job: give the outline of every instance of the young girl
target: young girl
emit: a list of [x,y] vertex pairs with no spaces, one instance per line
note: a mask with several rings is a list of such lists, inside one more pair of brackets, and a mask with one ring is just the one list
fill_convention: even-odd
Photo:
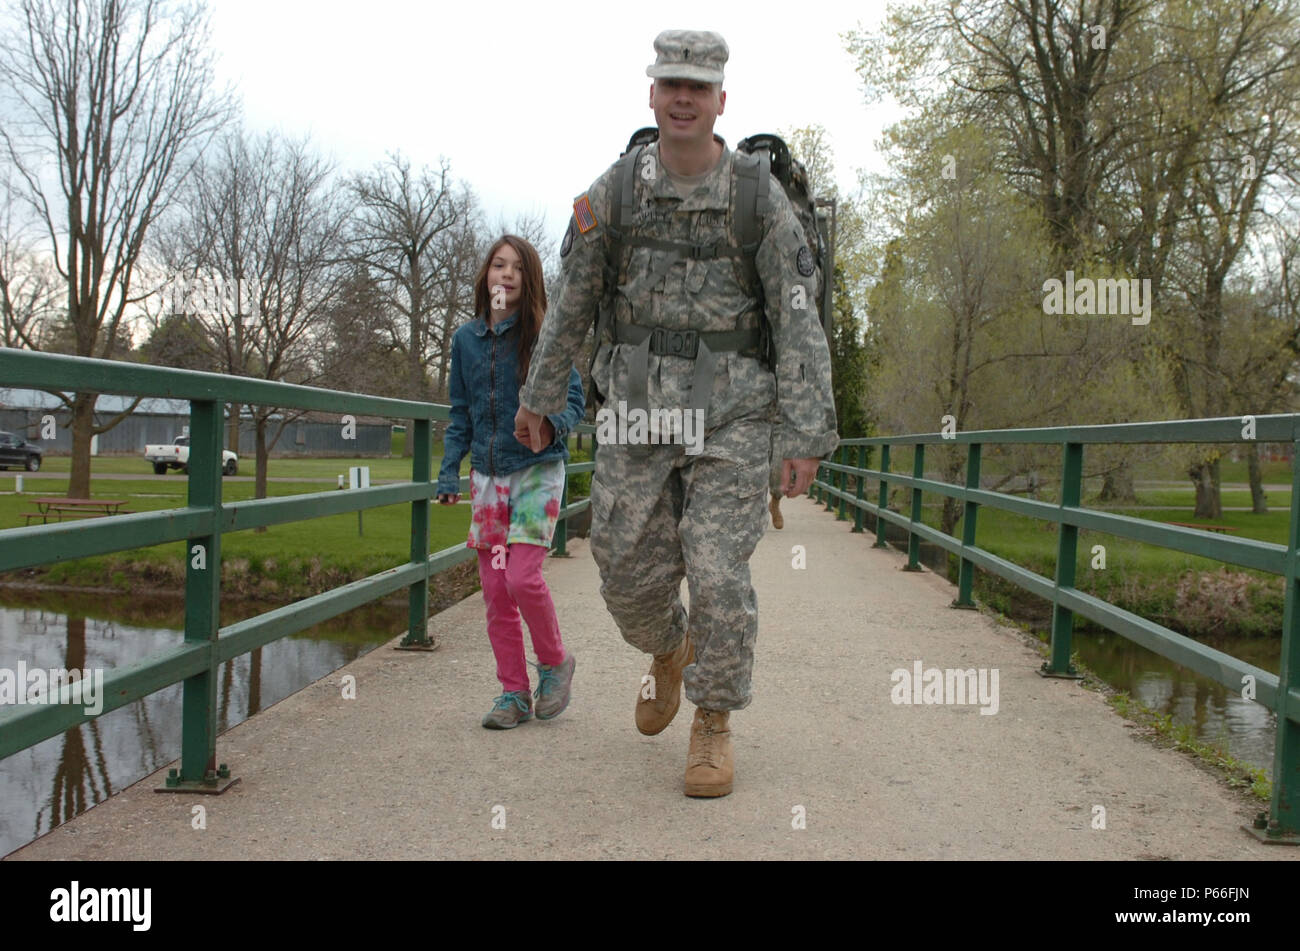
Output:
[[[486,728],[509,729],[536,715],[538,719],[553,719],[568,705],[575,660],[562,643],[555,609],[541,569],[556,527],[568,453],[565,437],[582,418],[586,404],[579,373],[571,368],[567,410],[547,417],[542,427],[546,446],[537,454],[515,438],[514,425],[520,387],[524,384],[547,304],[540,257],[529,241],[507,234],[494,243],[478,273],[475,288],[476,319],[458,329],[453,337],[450,373],[450,417],[437,489],[440,504],[456,504],[460,498],[460,463],[469,451],[472,518],[467,545],[476,548],[489,634],[503,691],[481,723]],[[520,616],[528,626],[538,661],[539,683],[535,696],[530,693]]]

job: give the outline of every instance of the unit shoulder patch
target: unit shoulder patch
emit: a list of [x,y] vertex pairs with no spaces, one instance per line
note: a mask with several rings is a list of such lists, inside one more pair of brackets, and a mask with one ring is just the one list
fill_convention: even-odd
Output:
[[796,257],[796,266],[799,274],[804,277],[809,277],[813,275],[815,270],[815,266],[813,256],[808,247],[805,245],[799,248]]
[[594,215],[588,195],[583,193],[574,203],[574,216],[579,232],[584,235],[597,226],[597,221]]

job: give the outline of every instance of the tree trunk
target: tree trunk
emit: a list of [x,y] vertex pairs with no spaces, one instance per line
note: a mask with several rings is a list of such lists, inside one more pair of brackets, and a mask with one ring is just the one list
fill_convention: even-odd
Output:
[[964,507],[959,500],[949,497],[945,497],[943,505],[941,520],[941,531],[947,534],[952,535],[956,526],[961,519]]
[[[964,513],[964,504],[959,500],[949,496],[945,496],[941,516],[941,523],[940,528],[943,533],[951,535]],[[963,471],[960,467],[953,470],[943,472],[943,481],[953,484],[962,484]]]
[[1118,468],[1105,474],[1103,485],[1099,498],[1103,502],[1118,502],[1137,503],[1132,471],[1127,460],[1120,463]]
[[73,440],[70,477],[67,498],[90,498],[91,456],[91,443],[93,438],[94,410],[98,395],[93,393],[78,393],[74,395],[71,423]]
[[1188,473],[1194,483],[1196,494],[1194,517],[1202,518],[1217,519],[1222,517],[1221,498],[1219,491],[1218,458],[1200,461],[1189,467]]
[[[262,499],[267,497],[268,453],[266,436],[267,418],[263,413],[255,416],[255,498]],[[261,533],[267,531],[266,525],[256,528],[254,532]]]
[[1262,472],[1259,457],[1257,442],[1250,441],[1246,448],[1252,505],[1252,513],[1257,514],[1264,514],[1268,512],[1265,493],[1262,486]]
[[230,403],[230,416],[228,422],[227,448],[238,455],[239,451],[239,424],[242,405],[237,403]]
[[262,647],[258,647],[251,652],[250,659],[250,667],[248,693],[248,707],[247,718],[250,718],[261,710],[262,651]]
[[[64,735],[64,742],[49,801],[52,810],[51,821],[55,826],[83,811],[88,807],[87,786],[96,793],[91,763],[85,748],[84,737],[97,735],[91,730],[70,729]],[[68,615],[67,620],[67,641],[65,649],[65,670],[84,670],[86,666],[86,620],[84,616]],[[111,794],[111,788],[106,782],[104,794]]]
[[[413,304],[411,335],[409,343],[408,370],[408,398],[414,401],[423,400],[423,370],[421,356],[422,335],[419,323],[415,313]],[[416,421],[411,419],[406,421],[408,425],[403,456],[407,458],[413,457],[413,445]]]

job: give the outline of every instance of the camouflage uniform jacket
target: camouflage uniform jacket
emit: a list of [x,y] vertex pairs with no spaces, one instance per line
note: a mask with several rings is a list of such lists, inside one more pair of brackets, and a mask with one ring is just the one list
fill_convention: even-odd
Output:
[[[747,352],[718,352],[706,431],[775,405],[773,448],[780,458],[826,457],[838,444],[828,345],[817,315],[813,278],[799,273],[798,256],[805,243],[794,211],[776,178],[770,179],[770,209],[764,217],[756,262],[778,356],[775,375]],[[676,260],[663,279],[651,285],[651,273],[668,252],[625,243],[621,291],[616,298],[615,317],[620,321],[675,330],[732,331],[758,327],[758,305],[740,258]],[[520,393],[520,404],[543,415],[564,409],[568,373],[605,292],[605,258],[609,241],[606,227],[619,182],[613,165],[586,192],[596,224],[582,234],[574,217],[562,247],[562,274],[538,340],[528,378]],[[626,234],[704,244],[739,245],[733,226],[737,193],[733,151],[724,145],[723,157],[706,180],[683,201],[659,164],[659,143],[645,148],[635,173],[636,206]],[[694,360],[684,356],[649,355],[648,394],[651,407],[689,407]],[[592,378],[612,409],[628,396],[628,345],[611,346],[608,339],[600,341]]]

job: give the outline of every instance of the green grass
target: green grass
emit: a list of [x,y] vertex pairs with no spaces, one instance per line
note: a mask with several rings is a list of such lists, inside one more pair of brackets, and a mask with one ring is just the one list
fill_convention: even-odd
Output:
[[[223,535],[223,566],[235,573],[254,573],[274,581],[284,593],[301,592],[305,585],[317,589],[325,579],[339,583],[378,572],[407,561],[409,554],[410,506],[405,504],[368,510],[363,513],[364,534],[359,537],[356,513],[271,526],[265,532],[245,531]],[[114,553],[50,566],[42,579],[53,584],[127,586],[142,578],[153,578],[163,588],[178,583],[183,573],[183,545],[178,543]],[[144,512],[185,506],[186,479],[97,480],[92,476],[92,497],[124,499],[129,510]],[[469,523],[469,506],[433,506],[430,515],[432,551],[465,543]],[[34,492],[0,494],[0,529],[24,526],[20,513],[35,510],[32,498],[43,495],[56,496],[67,490],[64,480],[41,480]],[[331,490],[317,483],[269,483],[268,497],[275,498]],[[224,502],[246,501],[255,497],[253,483],[223,481]]]
[[[1211,639],[1228,634],[1244,637],[1280,637],[1285,588],[1281,577],[1088,529],[1079,530],[1075,582],[1080,589],[1194,638]],[[977,512],[977,546],[1049,579],[1055,577],[1058,536],[1057,525],[984,506]],[[1252,539],[1286,545],[1289,519],[1288,499],[1264,514],[1226,512],[1214,520],[1193,518],[1193,493],[1172,489],[1139,492],[1139,504],[1186,503],[1163,509],[1114,509],[1114,513],[1152,521],[1234,526],[1236,531],[1224,537]],[[977,570],[975,595],[1008,614],[1028,596],[1002,578]],[[922,521],[935,529],[940,525],[942,501],[932,496],[923,506]],[[891,503],[905,514],[910,511],[910,490],[891,491]],[[1092,567],[1097,544],[1105,548],[1105,569]],[[955,580],[957,557],[949,554],[949,577]],[[1094,627],[1087,619],[1075,618],[1081,631]],[[960,537],[961,522],[952,531]]]
[[[355,465],[370,466],[372,480],[410,480],[412,469],[412,459],[376,457],[280,458],[268,459],[268,476],[279,478],[314,479],[335,479],[341,474],[346,477],[348,468]],[[145,476],[153,474],[152,467],[142,455],[138,456],[102,456],[92,459],[92,474],[119,474]],[[42,467],[43,472],[65,474],[69,473],[71,460],[69,456],[45,457]],[[238,477],[252,477],[255,473],[255,459],[251,456],[240,456]],[[167,474],[179,483],[184,484],[186,476],[174,468]],[[433,469],[435,476],[442,457],[440,443],[433,458]]]

